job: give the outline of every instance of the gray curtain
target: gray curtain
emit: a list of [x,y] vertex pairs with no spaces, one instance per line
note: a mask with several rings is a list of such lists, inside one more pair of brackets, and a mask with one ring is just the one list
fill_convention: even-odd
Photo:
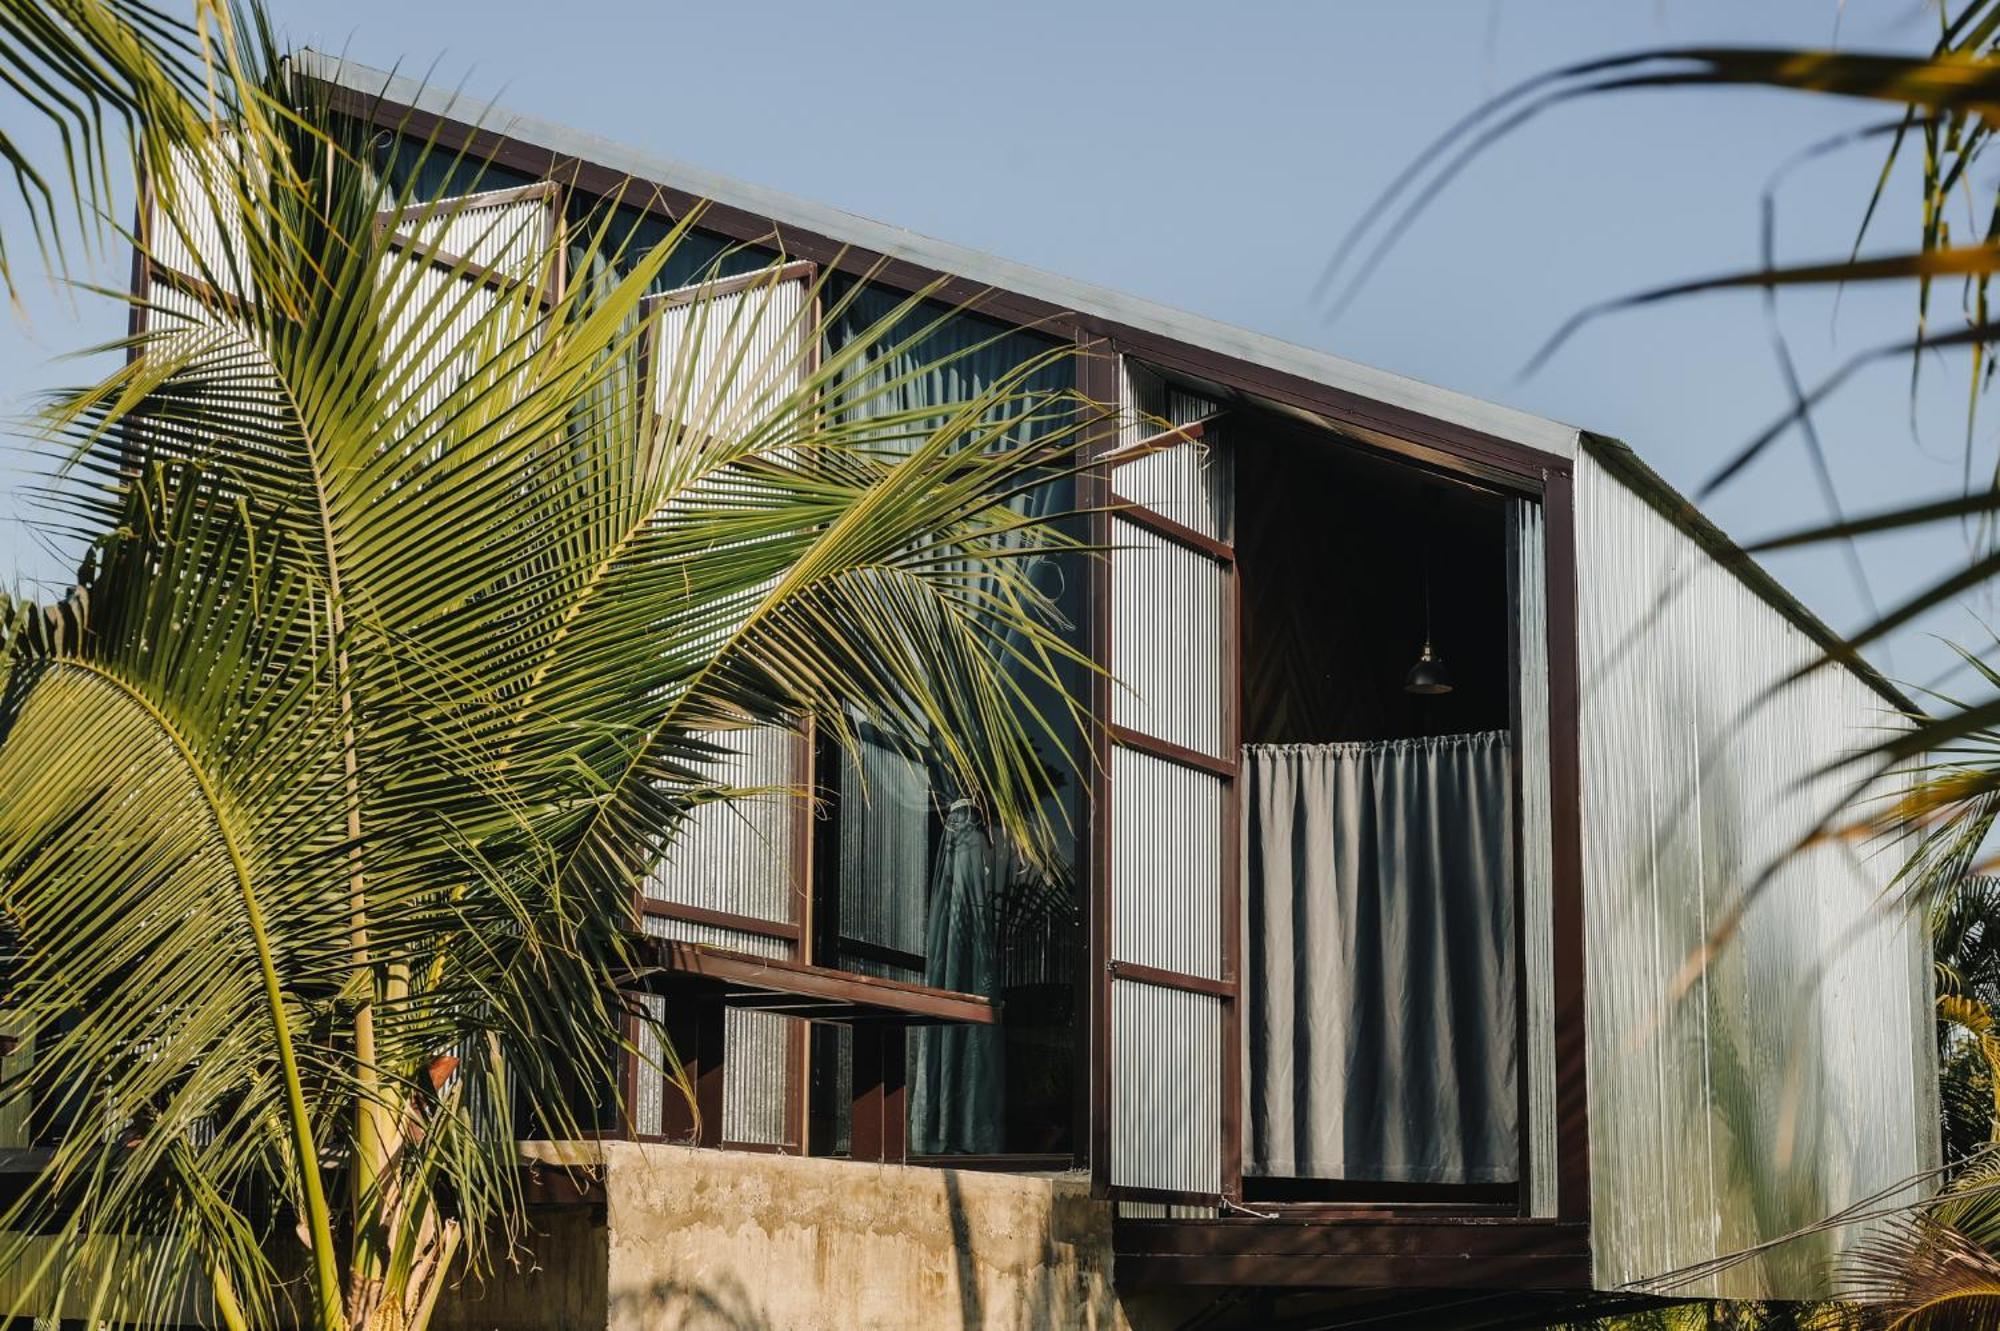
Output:
[[1245,747],[1246,1042],[1248,1051],[1246,1173],[1267,1177],[1445,1183],[1512,1182],[1519,1173],[1511,764],[1506,731],[1365,743]]
[[[945,818],[931,887],[925,945],[924,983],[939,988],[997,998],[1000,986],[995,889],[1004,885],[1005,868],[969,800],[953,803]],[[997,1153],[1002,1149],[1003,1034],[998,1026],[943,1026],[920,1031],[910,1089],[910,1147],[916,1154]]]

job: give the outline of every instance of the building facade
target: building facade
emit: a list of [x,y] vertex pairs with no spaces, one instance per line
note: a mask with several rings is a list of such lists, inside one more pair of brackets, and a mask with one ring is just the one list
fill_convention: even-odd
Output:
[[[719,781],[812,786],[822,801],[703,812],[636,902],[657,962],[638,985],[687,1069],[693,1103],[659,1071],[656,1026],[634,1022],[624,1110],[598,1143],[539,1143],[540,1269],[462,1305],[466,1325],[943,1325],[1216,1325],[1400,1311],[1430,1326],[1472,1291],[1531,1308],[1545,1295],[1815,1297],[1851,1231],[1835,1228],[1728,1261],[1922,1175],[1936,1159],[1929,964],[1916,925],[1883,903],[1894,855],[1813,836],[1851,795],[1854,756],[1909,709],[1877,675],[1817,661],[1834,637],[1618,442],[831,211],[310,54],[301,68],[378,135],[384,171],[408,170],[419,142],[482,161],[463,258],[504,270],[507,240],[605,221],[642,244],[703,207],[650,306],[645,371],[667,395],[675,366],[734,353],[728,338],[821,332],[835,356],[913,292],[929,298],[907,337],[858,361],[899,410],[939,409],[1033,362],[1033,386],[1116,408],[1084,471],[1021,497],[1022,513],[1073,511],[1091,555],[1045,556],[1032,573],[1101,675],[1021,680],[1022,705],[1047,718],[1050,820],[1072,834],[1055,863],[1032,862],[979,822],[919,742],[862,732],[844,749],[783,731],[738,736]],[[464,189],[431,156],[415,185],[439,198]],[[1086,724],[1069,725],[1055,683],[1088,698]],[[754,301],[743,324],[689,316]]]

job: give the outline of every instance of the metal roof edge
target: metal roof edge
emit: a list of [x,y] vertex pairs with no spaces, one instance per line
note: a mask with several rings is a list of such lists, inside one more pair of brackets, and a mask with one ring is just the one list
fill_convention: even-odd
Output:
[[600,166],[642,182],[658,184],[957,277],[1032,298],[1078,314],[1104,319],[1413,411],[1563,457],[1574,457],[1577,430],[1567,425],[1216,320],[1038,269],[674,160],[646,154],[600,136],[522,114],[405,76],[306,48],[294,55],[296,66],[306,77],[360,94],[407,106]]
[[1728,569],[1752,591],[1825,652],[1906,715],[1921,715],[1922,709],[1793,594],[1624,441],[1584,429],[1579,435],[1581,449],[1626,487]]
[[1616,478],[1735,573],[1753,592],[1902,712],[1921,710],[1626,444],[1615,439],[1225,323],[974,250],[671,159],[649,155],[604,137],[523,114],[412,78],[305,47],[292,58],[305,77],[359,94],[401,104],[606,168],[638,181],[665,186],[923,267],[1128,326],[1565,457],[1587,451]]

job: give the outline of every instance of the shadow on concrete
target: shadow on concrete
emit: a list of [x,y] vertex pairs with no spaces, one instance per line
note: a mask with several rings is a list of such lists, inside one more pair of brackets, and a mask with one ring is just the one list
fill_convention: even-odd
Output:
[[611,1324],[642,1325],[650,1331],[770,1331],[774,1327],[752,1294],[733,1278],[699,1283],[668,1280],[657,1281],[642,1292],[613,1296],[609,1311]]
[[956,1170],[942,1170],[948,1214],[951,1226],[963,1331],[981,1331],[984,1325],[984,1310],[979,1281],[978,1264],[974,1254],[970,1220],[965,1208],[960,1177]]

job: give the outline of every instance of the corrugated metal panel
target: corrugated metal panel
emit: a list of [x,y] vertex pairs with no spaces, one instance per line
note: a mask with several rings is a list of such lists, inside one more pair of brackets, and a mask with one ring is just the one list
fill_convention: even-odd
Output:
[[[689,298],[695,288],[661,296],[654,327],[652,378],[655,403],[670,418],[689,420],[697,429],[731,438],[729,431],[749,431],[769,406],[769,394],[789,392],[802,369],[796,351],[803,334],[797,319],[805,298],[804,283],[792,279],[743,291]],[[780,921],[796,919],[794,885],[798,872],[790,799],[774,794],[761,799],[705,805],[692,815],[648,892],[661,898]],[[773,727],[708,736],[736,751],[706,774],[719,785],[773,791],[797,786],[797,737]],[[719,621],[710,635],[719,642],[732,627]],[[716,491],[730,483],[717,480],[702,487]]]
[[[1212,979],[1223,978],[1223,894],[1226,779],[1120,744],[1111,751],[1109,828],[1111,933],[1111,959]],[[1111,720],[1130,730],[1214,757],[1235,760],[1225,716],[1223,645],[1228,573],[1216,560],[1118,516],[1111,519],[1110,615]],[[1221,1122],[1228,1003],[1220,998],[1121,978],[1110,985],[1110,1182],[1117,1187],[1218,1195],[1225,1170]],[[1114,469],[1116,493],[1219,541],[1232,535],[1233,479],[1228,450],[1204,444],[1178,447]],[[1144,367],[1124,359],[1122,436],[1127,443],[1212,414],[1216,405],[1168,385]]]
[[1217,979],[1222,978],[1221,897],[1224,782],[1220,778],[1120,746],[1113,750],[1111,764],[1112,955],[1116,959]]
[[725,1044],[727,1063],[724,1090],[723,1134],[725,1141],[780,1145],[785,1141],[786,1091],[792,1079],[791,1034],[797,1020],[777,1014],[733,1009],[725,1015]]
[[1112,1204],[1115,1216],[1121,1219],[1215,1219],[1221,1214],[1221,1208],[1214,1205],[1148,1202],[1124,1200],[1114,1200]]
[[640,1136],[658,1136],[664,1131],[664,1096],[668,1068],[661,1028],[655,1024],[665,1021],[666,1001],[663,996],[647,994],[641,998],[649,1020],[640,1022],[637,1042],[639,1063],[635,1100],[632,1111],[634,1129]]
[[[540,311],[527,301],[435,263],[429,250],[393,249],[381,261],[389,317],[384,346],[391,399],[403,404],[409,431],[405,452],[423,450],[426,418],[470,381],[489,370],[498,351],[537,329]],[[555,224],[552,201],[538,196],[484,205],[461,199],[445,199],[417,225],[426,244],[434,234],[468,243],[502,261],[493,267],[529,269],[552,235]],[[494,324],[493,312],[504,304],[516,311],[510,321]],[[431,445],[432,459],[440,455],[441,444]]]
[[804,280],[788,279],[719,294],[705,294],[699,285],[655,297],[654,403],[664,416],[720,440],[754,442],[760,437],[782,445],[793,425],[778,409],[803,380],[808,362],[810,323],[804,316],[810,288]]
[[926,898],[930,882],[930,782],[925,765],[884,745],[862,739],[857,749],[841,752],[839,843],[839,928],[842,935],[920,956],[925,952]]
[[[1935,1088],[1917,1069],[1909,1044],[1929,992],[1908,919],[1873,909],[1897,862],[1888,852],[1864,858],[1842,843],[1782,859],[1788,847],[1840,801],[1843,779],[1810,775],[1869,742],[1891,719],[1881,698],[1850,672],[1826,670],[1766,700],[1763,693],[1815,650],[1800,631],[1586,455],[1578,460],[1580,658],[1595,1281],[1606,1288],[1663,1274],[1777,1237],[1924,1169]],[[1683,1293],[1820,1297],[1840,1236],[1787,1245]],[[1707,960],[1700,946],[1766,865],[1783,860],[1726,948]],[[1678,1002],[1672,990],[1693,958],[1690,986]]]
[[[236,267],[243,262],[245,208],[236,199],[237,186],[227,161],[234,141],[225,139],[208,152],[177,150],[173,158],[171,190],[153,189],[147,223],[150,257],[163,267],[207,281],[229,294],[242,294]],[[451,197],[404,211],[393,223],[395,231],[423,246],[514,276],[527,277],[548,254],[557,221],[552,191],[529,196],[511,189]]]
[[1129,357],[1120,357],[1120,371],[1122,383],[1121,444],[1134,444],[1159,432],[1162,421],[1171,426],[1185,425],[1215,414],[1222,408],[1219,402],[1169,382],[1162,376]]
[[[269,379],[269,362],[262,350],[248,337],[241,322],[170,285],[155,285],[149,296],[148,327],[174,351],[185,351],[200,338],[204,345],[201,353],[192,363],[190,369],[229,379],[232,393],[244,392],[246,383],[259,380],[270,383],[267,400],[274,414],[281,408],[275,381]],[[188,437],[185,447],[200,454],[212,449],[212,440]],[[174,428],[169,422],[148,422],[147,428],[165,436]]]
[[421,246],[520,278],[535,276],[537,266],[547,258],[557,222],[552,197],[524,197],[518,189],[503,189],[453,197],[407,209],[393,221],[394,230]]
[[663,859],[648,877],[645,887],[647,897],[782,922],[797,919],[797,894],[794,881],[796,804],[787,791],[798,784],[793,765],[799,740],[787,731],[758,727],[705,737],[735,751],[712,765],[705,775],[723,787],[770,790],[759,797],[703,803],[691,812]]
[[1226,577],[1214,560],[1116,517],[1112,523],[1112,623],[1110,668],[1114,678],[1111,719],[1116,723],[1207,754],[1227,758],[1221,701],[1223,666],[1220,649]]
[[[791,278],[732,292],[711,293],[695,287],[656,298],[650,372],[655,404],[665,417],[699,433],[756,446],[756,435],[782,446],[791,427],[775,406],[795,389],[805,370],[807,283]],[[761,727],[706,736],[734,751],[704,774],[720,786],[770,791],[761,797],[708,804],[696,809],[646,886],[650,897],[783,922],[798,920],[798,842],[793,833],[794,797],[779,792],[797,789],[800,738],[777,727]],[[779,1143],[784,1140],[786,1100],[793,1078],[790,1018],[733,1010],[726,1015],[723,1136],[731,1142]],[[729,930],[649,918],[648,931],[775,957],[794,956],[792,944]],[[712,480],[698,486],[698,493],[745,493],[740,481]],[[713,636],[721,640],[730,626],[718,623]]]
[[656,915],[647,915],[642,922],[643,931],[649,936],[724,948],[757,956],[784,959],[792,955],[793,948],[789,941],[721,926],[699,923]]
[[1113,981],[1111,999],[1111,1178],[1113,1185],[1199,1193],[1218,1193],[1221,1187],[1220,1078],[1224,1011],[1221,999],[1134,982]]
[[[1201,441],[1178,445],[1118,466],[1112,470],[1112,488],[1119,498],[1140,504],[1214,539],[1227,542],[1233,540],[1233,489],[1230,453],[1219,445],[1219,426]],[[1127,386],[1127,409],[1121,419],[1121,444],[1130,445],[1159,432],[1163,425],[1186,425],[1216,413],[1217,403],[1173,387],[1127,358],[1120,362]]]
[[[236,190],[230,158],[235,153],[234,140],[224,138],[202,153],[184,148],[173,152],[170,188],[155,188],[149,192],[151,206],[147,221],[147,247],[154,262],[185,275],[201,278],[228,295],[242,294],[238,271],[243,261],[243,209],[233,204]],[[166,205],[171,193],[172,207]]]
[[1545,539],[1542,505],[1533,501],[1515,500],[1511,506],[1519,677],[1519,743],[1522,904],[1521,918],[1524,988],[1526,1134],[1528,1155],[1527,1198],[1530,1215],[1555,1216],[1557,1197],[1554,1031],[1553,874]]

